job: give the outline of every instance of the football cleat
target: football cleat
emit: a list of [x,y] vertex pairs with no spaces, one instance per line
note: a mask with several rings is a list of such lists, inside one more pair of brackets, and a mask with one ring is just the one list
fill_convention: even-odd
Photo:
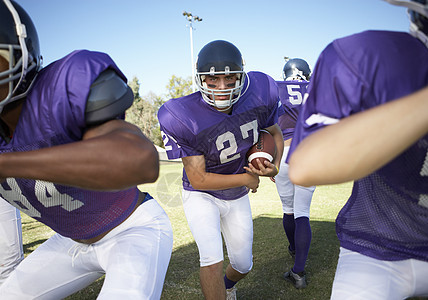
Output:
[[236,300],[237,298],[236,294],[236,290],[237,290],[235,286],[231,287],[233,288],[227,289],[226,290],[226,300]]
[[298,289],[302,289],[307,287],[306,276],[305,270],[299,273],[294,273],[291,268],[290,271],[286,272],[283,276],[285,280],[290,282]]

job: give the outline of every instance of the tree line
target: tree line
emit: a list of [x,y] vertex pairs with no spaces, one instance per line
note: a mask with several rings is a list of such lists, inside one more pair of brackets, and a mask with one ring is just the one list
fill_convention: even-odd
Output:
[[134,124],[139,127],[146,136],[156,145],[163,147],[163,142],[161,136],[159,123],[157,117],[157,113],[161,105],[171,98],[178,98],[192,93],[192,82],[191,77],[184,78],[173,75],[169,81],[168,85],[166,87],[167,92],[165,96],[156,95],[155,93],[151,92],[144,96],[139,95],[140,83],[137,77],[133,77],[132,81],[128,83],[134,94],[134,100],[133,104],[126,112],[126,120],[129,122]]

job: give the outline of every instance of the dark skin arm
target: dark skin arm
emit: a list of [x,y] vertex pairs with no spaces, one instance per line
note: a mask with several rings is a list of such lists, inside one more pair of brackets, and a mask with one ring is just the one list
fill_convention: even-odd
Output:
[[60,184],[95,190],[116,190],[125,189],[140,184],[154,182],[159,176],[159,163],[158,154],[152,142],[145,137],[137,127],[122,120],[113,120],[87,130],[81,141],[33,151],[5,153],[0,155],[0,178],[14,177],[48,181]]

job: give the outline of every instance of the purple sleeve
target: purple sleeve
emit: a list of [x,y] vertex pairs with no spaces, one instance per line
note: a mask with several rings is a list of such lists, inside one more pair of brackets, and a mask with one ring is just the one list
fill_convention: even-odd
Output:
[[280,101],[278,87],[276,83],[270,76],[266,75],[268,79],[269,83],[269,87],[268,89],[269,93],[268,98],[269,96],[269,104],[272,108],[270,116],[267,117],[266,123],[261,125],[261,128],[266,128],[272,126],[277,123],[278,123],[278,118],[280,111],[281,102]]
[[279,91],[279,95],[281,102],[281,106],[283,113],[279,115],[278,123],[282,131],[284,140],[289,139],[293,137],[294,130],[299,113],[301,105],[305,95],[308,83],[309,82],[303,81],[277,81]]
[[204,154],[196,150],[192,146],[192,141],[191,139],[193,135],[189,131],[183,123],[172,113],[168,109],[166,102],[158,111],[158,118],[160,125],[161,133],[166,152],[169,159],[175,159],[184,157],[189,156],[200,155]]
[[287,160],[299,143],[310,134],[324,127],[335,123],[341,119],[364,109],[361,105],[361,100],[367,92],[369,88],[369,84],[360,78],[350,64],[345,63],[332,43],[322,52],[317,62],[311,79],[311,83],[308,88],[308,97],[301,107]]
[[51,119],[69,135],[80,139],[86,127],[85,118],[85,114],[86,104],[91,85],[101,72],[109,68],[115,70],[126,82],[126,78],[107,54],[98,52],[92,52],[84,50],[82,51],[75,51],[58,61],[47,67],[46,77],[50,77],[43,80],[50,86],[47,88],[51,94],[49,98],[51,100],[46,102],[46,109],[51,115]]

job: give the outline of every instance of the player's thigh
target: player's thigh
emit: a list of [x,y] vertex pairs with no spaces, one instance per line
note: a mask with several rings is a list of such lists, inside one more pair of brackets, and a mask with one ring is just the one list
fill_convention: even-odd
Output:
[[222,213],[221,220],[221,228],[226,245],[229,258],[232,266],[238,271],[242,273],[246,273],[251,270],[252,264],[253,225],[251,209],[248,194],[236,200],[227,201],[228,209],[225,213]]
[[[67,238],[55,234],[24,259],[10,275],[0,288],[0,293],[3,299],[34,299],[39,297],[42,299],[61,299],[85,287],[98,278],[104,273],[92,263],[95,261],[95,253],[88,251],[82,256],[77,256],[79,252],[79,244]],[[73,263],[73,257],[76,259]]]
[[0,198],[0,255],[4,254],[3,248],[7,249],[11,249],[18,250],[22,249],[22,233],[21,218],[19,210],[12,206],[4,200]]
[[415,296],[428,298],[428,262],[412,259],[408,260],[412,274],[414,274],[414,283],[411,285],[415,288],[413,292],[410,296],[414,297]]
[[293,211],[294,195],[294,184],[290,180],[288,175],[288,171],[289,167],[285,160],[288,152],[289,146],[284,147],[284,153],[281,161],[279,173],[275,177],[275,182],[279,197],[282,203],[283,212],[289,214],[293,214],[294,210]]
[[223,260],[223,246],[220,223],[220,210],[212,196],[206,193],[194,191],[189,191],[183,190],[183,207],[189,227],[198,247],[200,258],[200,266],[206,266],[211,265],[219,262]]
[[309,218],[310,214],[310,207],[312,199],[312,198],[315,188],[314,186],[310,187],[304,187],[295,185],[294,188],[294,217],[297,218],[301,217],[305,217]]
[[387,300],[402,299],[409,297],[414,284],[413,279],[413,273],[409,267],[410,260],[402,261],[385,261],[379,260],[342,248],[341,248],[337,267],[333,285],[331,299],[337,300],[348,299],[354,300],[359,299]]
[[96,245],[100,263],[106,272],[104,283],[98,299],[160,299],[165,278],[172,251],[172,229],[167,215],[155,200],[151,199],[143,204],[123,223],[113,232]]
[[10,273],[23,258],[22,231],[20,212],[4,200],[0,198],[0,285]]

